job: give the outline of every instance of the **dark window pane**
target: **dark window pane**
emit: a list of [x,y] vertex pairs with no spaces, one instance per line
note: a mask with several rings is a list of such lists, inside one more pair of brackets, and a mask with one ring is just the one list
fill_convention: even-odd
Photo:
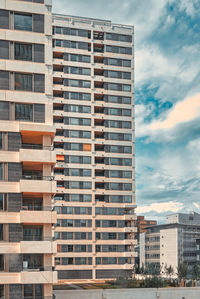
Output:
[[32,31],[32,15],[15,14],[14,17],[14,29],[30,31]]
[[15,43],[15,59],[18,60],[26,60],[31,61],[32,59],[32,45],[28,44],[25,44]]
[[21,90],[28,91],[32,91],[32,75],[28,74],[25,74],[15,73],[15,90]]
[[0,133],[0,151],[3,147],[2,136],[2,133]]
[[33,105],[31,104],[15,104],[15,120],[20,120],[33,121]]
[[0,181],[3,180],[3,163],[0,163]]

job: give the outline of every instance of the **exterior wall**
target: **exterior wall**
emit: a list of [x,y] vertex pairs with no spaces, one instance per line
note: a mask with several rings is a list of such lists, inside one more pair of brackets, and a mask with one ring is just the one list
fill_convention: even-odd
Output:
[[139,252],[139,259],[140,265],[139,263],[140,269],[144,264],[145,266],[145,260],[146,262],[145,257],[145,233],[141,233],[140,236]]
[[[134,247],[136,243],[135,236],[136,231],[135,224],[136,217],[134,213],[135,203],[134,164],[134,77],[133,54],[117,54],[106,51],[106,45],[133,48],[133,42],[120,42],[106,39],[106,32],[131,36],[133,40],[133,27],[113,24],[109,21],[91,19],[59,15],[53,15],[53,26],[85,30],[89,32],[90,36],[81,36],[59,33],[55,28],[53,37],[54,43],[54,57],[53,61],[54,67],[53,75],[54,79],[54,120],[57,132],[54,142],[57,154],[57,162],[55,170],[55,175],[57,182],[57,192],[56,197],[61,199],[55,200],[55,207],[58,212],[58,224],[55,230],[55,234],[59,250],[56,257],[56,267],[61,279],[83,278],[81,279],[109,278],[126,275],[133,267],[135,254]],[[95,208],[112,208],[110,207],[126,209],[126,214],[118,215],[104,215],[95,213]],[[119,245],[126,246],[126,251],[116,252],[97,252],[96,246],[100,245]],[[116,153],[106,152],[105,148],[111,146],[109,145],[132,146],[132,153]],[[105,63],[105,58],[125,59],[131,61],[131,66],[127,67],[112,66]],[[96,233],[110,233],[125,234],[121,240],[100,240],[96,239]],[[101,222],[106,220],[115,221],[126,221],[126,227],[97,227],[96,220]],[[127,84],[131,86],[131,92],[109,90],[105,87],[108,82],[122,84]],[[133,160],[130,166],[109,165],[104,162],[113,157]],[[131,178],[112,178],[104,175],[111,170],[131,171]],[[107,70],[132,73],[130,79],[119,79],[106,77]],[[62,225],[63,221],[76,220],[90,220],[92,224],[88,227],[66,226]],[[109,128],[104,124],[108,121],[131,121],[131,128]],[[65,55],[70,53],[89,56],[89,63],[65,60]],[[91,134],[91,138],[72,138],[66,135],[67,130],[87,131]],[[81,208],[85,207],[91,209],[88,213],[83,215],[74,213],[66,214],[62,213],[63,207]],[[127,104],[119,103],[110,103],[104,99],[109,95],[131,98],[131,102]],[[131,141],[117,140],[109,140],[104,137],[111,133],[131,134]],[[130,116],[109,115],[105,113],[110,108],[127,109],[131,110]],[[90,75],[66,73],[66,67],[90,68]],[[74,190],[65,184],[66,180],[70,184],[74,181],[91,183],[91,189],[82,189],[78,187]],[[69,79],[90,81],[90,87],[86,88],[68,86]],[[132,199],[128,202],[117,203],[105,201],[111,195],[128,196]],[[70,92],[88,93],[92,100],[73,100],[68,96]],[[74,125],[67,123],[65,119],[70,118],[90,119],[91,125]],[[99,257],[102,263],[102,258],[115,258],[125,258],[122,264],[117,263],[104,265],[96,263]],[[91,200],[87,202],[70,200],[66,198],[66,194],[74,195],[79,194],[91,196]],[[131,190],[110,190],[109,183],[119,183],[132,184]],[[65,172],[67,168],[74,170],[78,168],[82,171],[87,169],[92,173],[87,177],[79,175],[73,176]],[[71,156],[88,157],[92,160],[90,164],[70,163]],[[67,105],[89,106],[89,113],[79,113],[69,110]],[[69,45],[63,46],[66,41],[87,43],[87,49],[78,49]],[[66,143],[80,143],[83,149],[76,150],[64,148]],[[90,251],[75,252],[75,245],[91,245]],[[75,240],[75,233],[89,233],[89,239]],[[74,245],[72,252],[62,252],[62,245]],[[62,239],[62,233],[73,233],[73,240]],[[74,263],[79,258],[88,258],[86,265]],[[104,35],[103,39],[94,37],[94,32],[99,32]],[[63,265],[67,258],[73,258],[73,264]],[[97,200],[98,196],[102,197],[102,201]],[[56,40],[61,41],[60,47]]]
[[[163,267],[167,266],[168,267],[171,265],[175,273],[176,271],[177,273],[178,261],[178,249],[179,239],[178,228],[172,228],[174,229],[161,230],[160,233],[160,265]],[[164,272],[164,269],[161,270]]]
[[[53,170],[56,160],[55,154],[52,150],[55,131],[53,124],[52,81],[52,31],[51,0],[30,1],[0,0],[0,7],[0,102],[0,164],[3,170],[0,175],[0,225],[2,233],[0,237],[0,254],[3,261],[3,268],[0,273],[0,290],[3,286],[4,290],[0,297],[7,299],[24,298],[27,285],[32,285],[33,290],[42,284],[42,298],[48,299],[52,298],[52,285],[57,282],[57,273],[53,268],[54,262],[53,255],[57,250],[52,238],[52,225],[56,223],[56,212],[52,211],[52,198],[56,190],[56,185],[53,179]],[[28,26],[28,21],[18,21],[21,27],[16,28],[15,19],[16,17],[31,18],[31,29],[23,26]],[[2,18],[8,18],[8,27],[5,20],[2,25]],[[4,50],[3,42],[8,48],[7,54]],[[34,259],[38,261],[38,265],[34,267]],[[3,73],[7,78],[3,82]],[[20,103],[22,109],[17,112]],[[35,290],[32,297],[35,298]]]
[[133,289],[99,290],[88,290],[58,291],[54,291],[55,295],[56,295],[56,299],[64,299],[69,296],[72,299],[76,299],[81,298],[85,299],[89,298],[94,299],[98,299],[102,298],[109,299],[146,299],[144,298],[153,299],[176,299],[180,298],[191,299],[196,299],[200,297],[200,288],[173,288],[157,289],[152,288],[148,289]]
[[166,217],[167,223],[177,223],[181,224],[198,225],[200,222],[200,214],[196,213],[197,212],[193,212],[189,214],[178,213],[176,214],[169,215]]

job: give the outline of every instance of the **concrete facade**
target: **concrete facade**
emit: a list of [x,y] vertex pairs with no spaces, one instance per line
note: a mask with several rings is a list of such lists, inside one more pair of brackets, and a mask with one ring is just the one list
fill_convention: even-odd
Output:
[[151,288],[147,289],[133,289],[99,290],[89,290],[57,291],[53,291],[57,299],[64,299],[68,298],[73,299],[80,299],[78,298],[86,299],[90,298],[91,299],[200,299],[200,288],[167,288],[159,289]]
[[54,263],[53,255],[56,251],[56,247],[53,242],[52,235],[52,225],[57,222],[56,212],[52,211],[52,202],[53,196],[56,191],[56,185],[53,179],[53,168],[57,159],[52,151],[55,132],[53,124],[52,79],[52,30],[51,0],[27,1],[1,0],[0,5],[0,298],[10,299],[33,298],[52,298],[52,285],[57,282],[57,274],[53,267]]
[[53,64],[54,122],[56,129],[56,136],[54,142],[57,158],[55,174],[57,185],[55,200],[55,209],[58,213],[58,222],[55,231],[55,236],[58,246],[58,251],[56,259],[56,267],[59,279],[104,279],[131,274],[135,259],[134,247],[137,242],[135,225],[136,215],[134,214],[135,202],[134,161],[134,78],[133,27],[115,24],[108,21],[61,15],[53,15]]

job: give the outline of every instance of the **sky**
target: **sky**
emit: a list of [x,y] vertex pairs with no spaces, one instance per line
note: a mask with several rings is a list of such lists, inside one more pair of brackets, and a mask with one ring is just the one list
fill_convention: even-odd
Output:
[[200,213],[200,18],[200,0],[194,0],[99,0],[53,0],[53,13],[90,17],[110,20],[115,23],[134,25],[135,29],[135,58],[135,104],[136,138],[135,142],[136,150],[136,193],[137,215],[143,215],[148,219],[155,219],[161,223],[165,222],[166,215],[178,212],[188,213],[194,211]]

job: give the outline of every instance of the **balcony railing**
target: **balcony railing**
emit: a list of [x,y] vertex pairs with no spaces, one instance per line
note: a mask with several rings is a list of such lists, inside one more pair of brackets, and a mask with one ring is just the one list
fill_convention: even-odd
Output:
[[54,181],[54,176],[45,176],[34,174],[25,174],[27,175],[22,175],[21,179],[24,180],[41,180],[50,181]]
[[23,149],[29,149],[44,150],[48,150],[53,151],[54,147],[53,149],[53,146],[47,146],[40,144],[22,144],[21,147]]
[[54,238],[52,237],[44,237],[40,235],[36,236],[38,235],[24,235],[23,237],[23,241],[54,241]]
[[40,206],[32,206],[24,204],[21,208],[22,211],[53,211],[53,207],[51,206],[44,206],[46,207]]

